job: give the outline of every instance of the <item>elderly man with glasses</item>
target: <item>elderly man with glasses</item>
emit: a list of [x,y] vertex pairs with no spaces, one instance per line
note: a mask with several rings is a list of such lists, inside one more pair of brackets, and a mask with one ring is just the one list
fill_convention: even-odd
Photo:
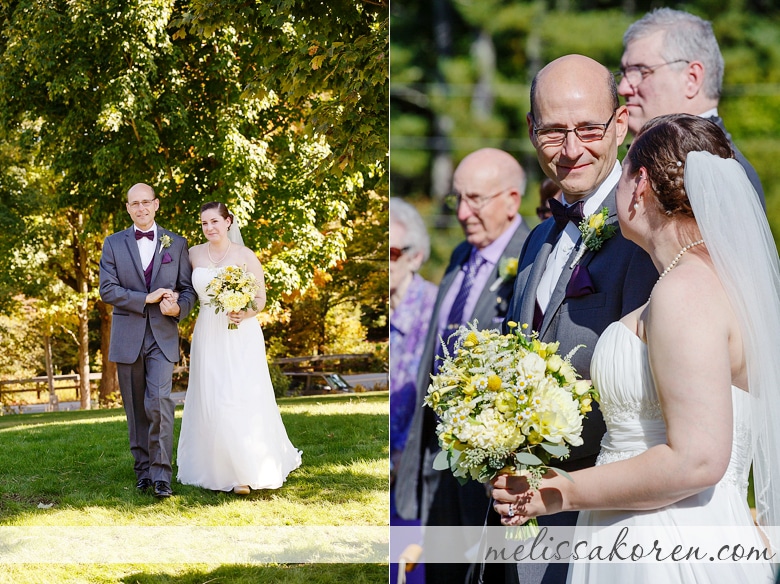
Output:
[[[560,342],[559,351],[563,356],[582,344],[571,362],[583,379],[590,379],[590,360],[598,337],[608,325],[646,302],[659,274],[647,254],[633,243],[622,237],[619,229],[597,250],[584,247],[579,226],[581,219],[608,209],[607,223],[617,226],[616,187],[622,171],[616,153],[628,131],[629,115],[626,106],[620,106],[615,79],[607,69],[592,59],[579,55],[567,55],[550,63],[534,77],[531,87],[531,110],[527,117],[529,135],[543,171],[562,191],[561,201],[549,200],[554,216],[540,224],[530,234],[520,257],[514,292],[506,320],[530,325],[543,342]],[[605,427],[600,413],[595,406],[583,424],[583,445],[572,450],[568,459],[554,465],[568,471],[594,466]],[[507,574],[523,583],[564,584],[568,565],[563,563],[518,563]],[[539,517],[539,525],[564,526],[576,524],[576,512]]]
[[[668,8],[661,8],[650,12],[629,27],[623,37],[624,50],[620,70],[615,73],[619,80],[618,92],[624,99],[629,112],[628,130],[635,136],[646,122],[657,116],[678,113],[685,113],[710,119],[722,129],[731,143],[731,138],[718,114],[718,106],[722,89],[724,62],[710,23],[689,13]],[[735,157],[743,167],[765,207],[763,188],[756,171],[732,142]]]
[[[518,213],[526,182],[525,173],[515,158],[500,149],[485,148],[466,155],[453,174],[453,192],[448,199],[464,231],[465,241],[456,247],[440,284],[424,347],[417,379],[417,403],[408,438],[395,481],[396,504],[400,515],[407,519],[420,518],[423,526],[483,526],[488,511],[497,526],[499,517],[491,509],[484,485],[472,481],[461,487],[450,471],[434,471],[433,461],[440,450],[435,432],[436,420],[432,409],[422,406],[432,372],[436,372],[442,345],[459,326],[476,319],[481,329],[498,328],[503,321],[511,294],[516,271],[507,268],[509,260],[517,257],[530,230]],[[424,541],[425,554],[435,562],[426,564],[426,582],[454,583],[464,581],[469,566],[456,550],[463,549],[464,540],[446,541],[435,538]],[[492,566],[495,571],[503,578],[503,566]],[[455,538],[460,538],[459,530],[447,530]],[[444,554],[451,562],[441,563]],[[496,578],[491,576],[484,581],[496,582]]]

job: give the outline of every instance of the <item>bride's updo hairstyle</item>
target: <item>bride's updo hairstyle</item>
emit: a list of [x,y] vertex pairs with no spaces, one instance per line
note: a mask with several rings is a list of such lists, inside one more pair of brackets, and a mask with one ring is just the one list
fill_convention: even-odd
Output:
[[647,171],[649,180],[661,210],[667,216],[681,215],[690,218],[694,217],[684,186],[684,173],[687,154],[693,151],[706,151],[722,158],[734,158],[732,148],[724,132],[712,121],[696,116],[685,114],[673,114],[656,117],[647,122],[629,148],[627,156],[634,174],[643,166]]
[[233,214],[229,212],[225,204],[221,202],[210,202],[203,204],[200,210],[201,215],[205,212],[209,210],[215,209],[219,215],[230,222],[229,230],[233,224],[235,220]]

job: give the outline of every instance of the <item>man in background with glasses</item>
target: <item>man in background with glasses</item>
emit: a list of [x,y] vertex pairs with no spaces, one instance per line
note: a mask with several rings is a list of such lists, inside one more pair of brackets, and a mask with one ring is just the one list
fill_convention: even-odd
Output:
[[[432,409],[422,406],[432,374],[437,371],[442,339],[446,342],[459,326],[477,319],[481,329],[498,328],[504,319],[513,288],[515,272],[505,269],[506,260],[517,257],[530,230],[518,213],[526,184],[525,172],[515,158],[502,150],[486,148],[470,153],[460,163],[453,174],[453,191],[448,200],[464,231],[465,241],[456,247],[440,284],[424,347],[417,379],[417,402],[406,445],[395,481],[395,497],[399,515],[406,519],[420,518],[423,526],[482,526],[489,511],[496,526],[499,518],[490,506],[484,485],[472,481],[461,487],[450,471],[435,471],[432,462],[440,450],[435,430],[437,423]],[[469,567],[455,550],[464,548],[458,530],[451,530],[452,540],[426,540],[423,545],[426,556],[440,562],[442,557],[450,558],[452,563],[426,563],[426,583],[463,583]],[[490,566],[495,573],[486,575],[485,582],[502,582],[504,569],[502,565]]]
[[[629,112],[628,130],[635,135],[647,121],[660,115],[685,113],[710,119],[720,127],[731,141],[717,110],[722,90],[724,61],[710,23],[689,13],[668,8],[661,8],[650,12],[629,27],[623,37],[624,50],[620,70],[615,73],[619,81],[618,92],[624,99]],[[765,207],[763,189],[756,171],[732,142],[736,158],[744,168]]]
[[[562,191],[562,201],[550,200],[553,217],[541,223],[530,234],[519,260],[518,273],[507,319],[534,328],[543,342],[560,342],[559,353],[564,356],[579,345],[583,345],[572,358],[572,363],[583,379],[590,379],[590,360],[598,337],[608,325],[646,302],[658,275],[648,255],[618,232],[604,242],[599,251],[586,250],[573,265],[583,240],[578,225],[583,219],[606,208],[610,211],[606,223],[617,225],[615,190],[621,174],[617,151],[628,131],[629,115],[626,106],[620,106],[614,77],[604,66],[583,55],[567,55],[548,64],[533,79],[531,87],[531,110],[527,117],[529,135],[542,170]],[[583,423],[583,445],[572,449],[569,458],[554,465],[568,471],[594,466],[605,427],[601,414],[595,406]],[[508,570],[508,577],[523,583],[564,584],[568,567],[565,563],[519,563]],[[577,513],[560,513],[539,518],[539,525],[570,526],[576,523]]]

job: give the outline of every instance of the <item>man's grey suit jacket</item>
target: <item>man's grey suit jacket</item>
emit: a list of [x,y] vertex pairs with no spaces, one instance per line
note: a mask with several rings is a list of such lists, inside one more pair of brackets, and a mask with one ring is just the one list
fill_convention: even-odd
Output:
[[[572,358],[572,364],[583,379],[590,379],[590,363],[596,341],[607,326],[646,302],[659,275],[648,255],[639,247],[622,236],[618,226],[618,232],[604,243],[600,251],[586,251],[579,264],[588,271],[596,292],[577,297],[567,297],[567,288],[573,272],[570,266],[575,250],[567,261],[556,285],[539,330],[539,339],[545,342],[560,341],[559,354],[565,355],[578,345],[583,345]],[[548,259],[560,233],[553,219],[549,219],[536,227],[527,239],[520,258],[514,292],[506,319],[532,326],[538,286]],[[572,449],[569,459],[554,464],[565,470],[572,470],[593,464],[593,458],[598,454],[605,427],[600,411],[596,407],[588,414],[583,427],[584,445]],[[609,209],[608,224],[617,224],[615,188],[602,204]]]
[[[179,345],[178,322],[189,313],[195,303],[195,293],[192,287],[191,276],[192,271],[185,238],[157,226],[157,239],[150,291],[160,288],[168,288],[179,292],[178,303],[181,311],[178,318],[162,315],[159,303],[145,304],[147,290],[138,245],[135,239],[134,226],[105,238],[100,264],[100,294],[103,301],[113,306],[112,327],[108,359],[113,362],[133,364],[139,356],[146,329],[147,314],[157,344],[167,359],[174,363],[179,361]],[[160,240],[164,234],[171,238],[171,246],[161,249]]]

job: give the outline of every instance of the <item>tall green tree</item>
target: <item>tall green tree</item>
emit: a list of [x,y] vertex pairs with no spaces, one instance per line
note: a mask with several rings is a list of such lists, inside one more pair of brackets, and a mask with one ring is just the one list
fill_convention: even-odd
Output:
[[[259,252],[266,268],[271,307],[284,294],[309,286],[317,269],[328,269],[345,258],[347,244],[354,234],[348,215],[358,200],[384,191],[387,148],[386,103],[376,101],[387,94],[386,59],[368,68],[370,81],[356,73],[364,58],[387,43],[382,21],[369,9],[349,18],[340,38],[347,45],[313,45],[314,35],[306,39],[306,69],[285,87],[263,86],[264,72],[277,68],[293,44],[298,49],[308,30],[296,28],[300,21],[334,32],[348,15],[294,3],[298,12],[281,16],[284,3],[271,3],[279,13],[259,27],[247,26],[243,12],[235,9],[204,35],[187,34],[183,22],[199,5],[176,0],[81,2],[19,0],[0,4],[0,139],[9,155],[26,145],[35,144],[34,166],[44,169],[51,180],[41,190],[25,184],[26,197],[3,196],[7,222],[25,225],[25,237],[5,247],[34,244],[44,217],[66,221],[69,229],[62,233],[62,243],[72,249],[72,280],[78,298],[80,370],[86,380],[89,366],[86,338],[89,302],[97,283],[98,244],[106,234],[130,224],[123,205],[127,189],[136,182],[152,183],[162,200],[160,222],[189,236],[194,243],[198,238],[198,208],[202,202],[219,199],[229,205],[242,225],[246,244]],[[10,293],[31,273],[19,262],[20,277],[1,281]],[[332,60],[342,66],[339,73],[305,75],[328,67]],[[0,180],[14,182],[6,168]],[[111,322],[102,317],[105,338]],[[361,17],[367,24],[363,30],[357,24]],[[48,253],[41,244],[34,253]],[[29,157],[21,168],[32,168]]]

